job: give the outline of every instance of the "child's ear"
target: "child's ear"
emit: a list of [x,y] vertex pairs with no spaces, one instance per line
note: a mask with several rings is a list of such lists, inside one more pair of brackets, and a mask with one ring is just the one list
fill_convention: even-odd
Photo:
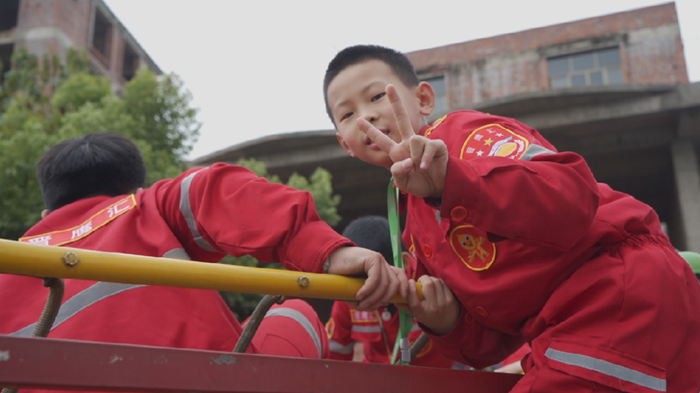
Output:
[[426,82],[420,82],[416,88],[416,95],[419,101],[420,113],[425,116],[429,116],[433,112],[435,105],[435,100],[436,96],[434,90],[430,84]]
[[347,144],[342,138],[338,132],[337,131],[336,136],[338,141],[341,146],[346,152],[346,153],[352,157],[356,157],[355,156],[348,145]]
[[43,219],[47,217],[49,213],[49,210],[47,209],[43,209],[45,210],[42,210],[41,214],[41,218]]

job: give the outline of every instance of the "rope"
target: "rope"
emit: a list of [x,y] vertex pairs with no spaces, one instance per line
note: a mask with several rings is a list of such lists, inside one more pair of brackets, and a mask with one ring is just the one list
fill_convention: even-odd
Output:
[[284,301],[284,297],[279,295],[265,295],[261,301],[259,302],[244,329],[234,349],[233,353],[244,353],[248,348],[260,324],[264,318],[267,312],[274,303],[280,304]]
[[[52,327],[61,305],[64,294],[65,287],[62,279],[52,278],[45,278],[43,281],[43,285],[49,288],[49,294],[44,308],[41,314],[40,318],[35,327],[32,337],[47,337]],[[17,393],[19,389],[9,388],[3,388],[1,393]]]

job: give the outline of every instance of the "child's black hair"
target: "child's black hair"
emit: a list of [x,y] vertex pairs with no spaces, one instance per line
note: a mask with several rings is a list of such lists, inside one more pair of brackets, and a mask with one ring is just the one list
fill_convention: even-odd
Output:
[[130,193],[145,184],[146,169],[142,156],[137,146],[126,137],[115,133],[95,133],[63,141],[48,150],[37,163],[36,172],[45,204],[48,210],[52,211],[80,199],[99,195],[114,196]]
[[344,230],[342,234],[344,236],[360,247],[366,248],[380,253],[390,265],[394,265],[390,234],[389,222],[386,218],[379,216],[365,216],[353,220]]
[[345,48],[338,53],[329,64],[326,71],[323,84],[324,98],[327,113],[333,123],[335,124],[328,102],[328,87],[335,77],[342,71],[350,66],[370,60],[378,60],[387,64],[401,81],[408,87],[414,87],[420,82],[411,62],[404,54],[396,50],[376,45],[358,45]]

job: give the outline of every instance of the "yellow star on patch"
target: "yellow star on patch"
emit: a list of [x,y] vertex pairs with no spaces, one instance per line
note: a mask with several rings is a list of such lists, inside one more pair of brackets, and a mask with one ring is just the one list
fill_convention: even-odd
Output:
[[490,138],[486,140],[485,139],[484,143],[486,146],[490,146],[494,141]]

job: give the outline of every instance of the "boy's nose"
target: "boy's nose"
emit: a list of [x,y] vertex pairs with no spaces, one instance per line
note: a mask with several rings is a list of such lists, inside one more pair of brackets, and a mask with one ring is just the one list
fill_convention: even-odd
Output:
[[367,113],[365,114],[364,114],[363,118],[369,122],[372,123],[376,120],[377,120],[377,116],[376,113]]

